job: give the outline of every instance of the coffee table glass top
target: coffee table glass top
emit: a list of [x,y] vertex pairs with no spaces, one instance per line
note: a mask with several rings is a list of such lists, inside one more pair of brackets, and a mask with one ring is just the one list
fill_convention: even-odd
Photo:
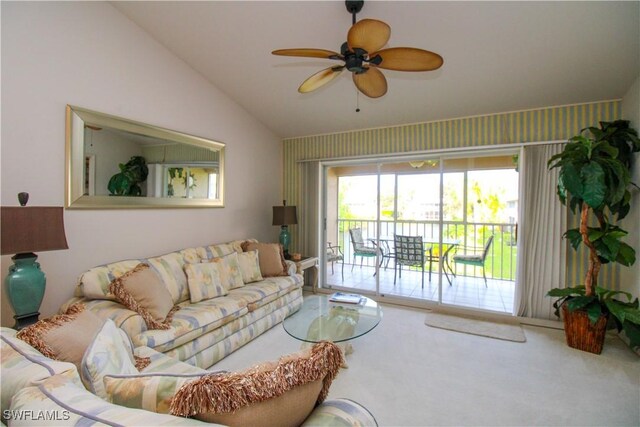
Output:
[[357,338],[369,332],[379,324],[383,316],[382,309],[375,301],[365,297],[361,304],[342,304],[329,301],[329,296],[320,295],[306,296],[300,310],[284,320],[283,325],[286,332],[293,337],[299,340],[314,343],[322,341],[341,342]]

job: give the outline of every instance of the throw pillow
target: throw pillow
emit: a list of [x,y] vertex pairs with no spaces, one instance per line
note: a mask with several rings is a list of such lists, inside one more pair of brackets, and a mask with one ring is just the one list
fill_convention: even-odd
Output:
[[104,299],[115,300],[114,295],[109,290],[109,286],[112,280],[121,276],[139,264],[141,260],[125,260],[92,268],[80,275],[78,285],[75,292],[77,296],[84,296],[88,299]]
[[110,283],[109,289],[115,296],[118,302],[141,315],[149,329],[169,329],[173,314],[178,308],[173,302],[171,295],[156,272],[148,264],[140,263],[134,268]]
[[225,290],[224,294],[226,295],[230,290],[244,286],[238,258],[238,253],[233,253],[225,256],[203,261],[202,263],[215,265],[220,276],[220,283]]
[[204,300],[226,295],[228,291],[222,283],[221,274],[221,263],[210,263],[206,262],[198,264],[185,264],[185,271],[187,275],[187,281],[190,293],[190,302],[195,303]]
[[145,260],[159,277],[162,281],[165,287],[172,297],[173,302],[177,303],[189,300],[187,280],[183,267],[185,263],[183,255],[177,252],[167,254],[153,258],[149,258]]
[[[224,261],[225,268],[224,269],[226,275],[223,279],[223,285],[229,290],[237,288],[244,286],[243,278],[237,252],[233,252],[220,258]],[[213,260],[209,261],[213,263]]]
[[82,362],[80,373],[81,378],[86,388],[95,394],[102,398],[106,398],[103,376],[110,374],[137,374],[136,362],[130,349],[124,342],[118,332],[118,328],[112,320],[108,319],[96,335],[86,350]]
[[267,363],[241,373],[228,373],[208,375],[183,385],[172,399],[170,410],[173,415],[184,416],[191,416],[207,422],[228,425],[263,425],[267,419],[270,425],[287,426],[298,426],[306,419],[316,405],[321,403],[326,398],[329,388],[343,361],[342,353],[334,343],[322,342],[300,353],[283,357],[276,363]]
[[68,308],[66,313],[42,320],[19,331],[16,337],[29,344],[45,356],[56,360],[74,363],[79,369],[84,353],[105,321],[92,312],[85,309],[84,304],[76,304]]
[[260,268],[258,250],[253,250],[248,252],[244,252],[237,255],[240,267],[243,282],[246,284],[258,281],[262,281],[263,279]]
[[281,245],[276,243],[268,243],[246,242],[242,244],[243,251],[246,252],[257,250],[259,260],[260,270],[263,277],[267,277],[284,276],[288,275],[288,269],[284,257],[284,253]]

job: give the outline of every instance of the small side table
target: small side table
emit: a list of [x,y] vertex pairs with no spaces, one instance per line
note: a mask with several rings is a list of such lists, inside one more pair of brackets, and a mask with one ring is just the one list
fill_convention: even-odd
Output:
[[294,261],[297,269],[296,273],[304,275],[306,270],[308,270],[313,293],[317,293],[318,277],[318,265],[319,261],[318,257],[304,257],[298,261]]

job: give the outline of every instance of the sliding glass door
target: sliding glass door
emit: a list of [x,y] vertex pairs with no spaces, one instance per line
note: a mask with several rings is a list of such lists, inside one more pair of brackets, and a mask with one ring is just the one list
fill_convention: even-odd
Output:
[[481,157],[463,157],[443,159],[445,199],[443,225],[445,238],[457,242],[445,260],[451,267],[451,275],[455,278],[450,285],[443,287],[442,303],[472,308],[508,313],[512,313],[514,300],[517,254],[516,246],[517,232],[519,175],[516,169],[515,158],[511,155]]
[[[325,287],[378,295],[382,298],[400,298],[417,302],[434,302],[477,309],[512,313],[515,286],[518,190],[517,156],[503,151],[488,155],[472,153],[406,160],[383,159],[372,163],[356,163],[324,165],[324,243],[330,252],[337,254],[340,261],[327,262],[323,282]],[[417,259],[409,259],[395,244],[396,235],[421,242],[422,250],[417,252]]]
[[[324,239],[328,259],[335,259],[326,263],[324,282],[326,287],[366,294],[377,294],[376,272],[383,256],[377,245],[378,228],[380,223],[379,210],[379,182],[387,182],[378,174],[378,164],[350,164],[324,168],[325,209],[324,214]],[[381,191],[387,191],[386,185]]]

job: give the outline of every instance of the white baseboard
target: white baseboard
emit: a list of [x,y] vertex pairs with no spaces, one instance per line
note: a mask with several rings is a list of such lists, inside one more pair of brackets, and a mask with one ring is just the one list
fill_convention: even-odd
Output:
[[540,319],[524,317],[518,317],[521,324],[547,328],[563,330],[564,326],[562,321],[551,320],[547,319]]

